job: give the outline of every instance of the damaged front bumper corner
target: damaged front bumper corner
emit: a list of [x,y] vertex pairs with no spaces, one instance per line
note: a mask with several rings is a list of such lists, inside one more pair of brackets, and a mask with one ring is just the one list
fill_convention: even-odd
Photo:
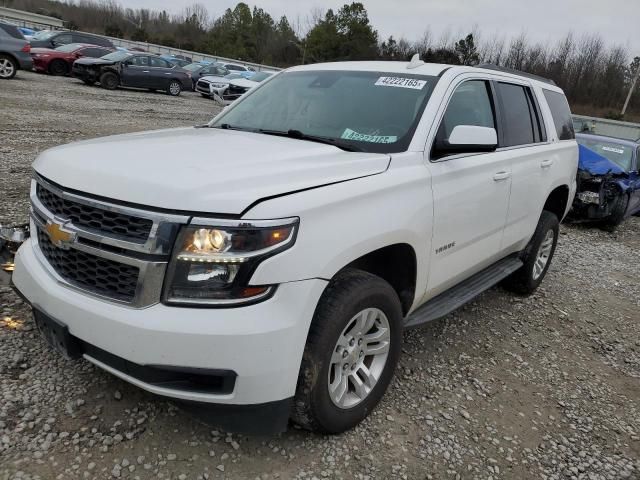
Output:
[[30,233],[28,224],[8,226],[2,226],[0,223],[0,286],[10,284],[11,276],[14,270],[14,257],[20,245],[28,238]]
[[599,175],[593,175],[584,170],[579,170],[578,175],[577,190],[576,194],[569,217],[574,221],[587,221],[602,220],[612,215],[612,214],[623,194],[616,182],[617,176],[611,174]]

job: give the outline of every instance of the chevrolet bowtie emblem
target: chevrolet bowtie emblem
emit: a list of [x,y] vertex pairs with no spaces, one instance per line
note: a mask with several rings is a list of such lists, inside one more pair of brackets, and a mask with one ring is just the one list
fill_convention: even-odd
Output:
[[68,249],[71,243],[75,242],[77,236],[75,233],[67,231],[63,229],[63,225],[56,223],[50,223],[50,222],[46,224],[45,229],[53,245],[59,248],[64,249]]

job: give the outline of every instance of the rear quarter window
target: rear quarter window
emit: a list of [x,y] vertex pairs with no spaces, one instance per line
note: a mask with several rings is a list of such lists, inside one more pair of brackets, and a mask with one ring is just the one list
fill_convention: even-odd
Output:
[[11,37],[18,39],[24,40],[24,35],[20,32],[16,26],[7,24],[0,24],[0,30],[4,31],[7,34]]
[[550,109],[554,123],[557,135],[559,140],[570,140],[575,139],[575,133],[570,108],[567,100],[564,94],[545,89],[543,89],[543,92]]

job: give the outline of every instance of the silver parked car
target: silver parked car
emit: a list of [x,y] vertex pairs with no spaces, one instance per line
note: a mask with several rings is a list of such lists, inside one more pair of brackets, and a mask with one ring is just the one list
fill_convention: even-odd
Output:
[[4,22],[0,22],[0,79],[10,79],[14,77],[19,69],[31,70],[33,65],[30,53],[30,44],[16,26]]

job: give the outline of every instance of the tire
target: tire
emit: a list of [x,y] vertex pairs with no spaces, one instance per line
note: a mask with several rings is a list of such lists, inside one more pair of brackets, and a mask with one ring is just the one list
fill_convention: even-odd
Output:
[[172,96],[179,96],[182,90],[182,85],[179,81],[175,80],[171,80],[167,86],[166,93]]
[[[535,231],[528,245],[521,254],[521,258],[524,262],[523,266],[505,279],[502,283],[503,287],[510,291],[524,295],[528,295],[534,292],[538,287],[546,275],[556,249],[559,232],[559,221],[556,215],[548,211],[543,211]],[[544,252],[546,259],[542,265],[542,257]]]
[[50,74],[56,76],[64,76],[68,74],[69,69],[67,63],[62,60],[53,60],[49,65],[48,69]]
[[[383,396],[393,376],[401,352],[403,328],[402,323],[403,315],[399,298],[391,286],[381,278],[363,271],[350,269],[339,274],[329,283],[318,304],[313,318],[305,348],[292,409],[292,420],[304,429],[331,434],[340,433],[353,427],[363,420],[376,406]],[[346,391],[342,396],[329,394],[330,383],[346,386]],[[360,397],[355,390],[354,375],[360,380],[360,387],[368,391]],[[370,385],[365,382],[363,364],[374,376]],[[380,335],[383,341],[376,343],[373,338],[366,342],[366,336]],[[374,325],[370,328],[364,327],[365,336],[358,332],[359,325]],[[370,352],[378,351],[370,356],[362,354],[369,346]],[[386,324],[388,329],[378,328]]]
[[8,80],[14,78],[16,74],[19,67],[15,59],[7,55],[0,54],[0,79]]
[[616,200],[616,204],[612,210],[611,215],[604,220],[603,226],[606,231],[613,232],[624,220],[629,201],[629,196],[625,194],[621,194]]
[[89,86],[93,86],[95,85],[95,81],[94,80],[86,79],[82,79],[83,83]]
[[119,78],[115,73],[111,72],[104,72],[100,77],[100,83],[101,87],[110,90],[115,90],[118,86],[119,82]]

